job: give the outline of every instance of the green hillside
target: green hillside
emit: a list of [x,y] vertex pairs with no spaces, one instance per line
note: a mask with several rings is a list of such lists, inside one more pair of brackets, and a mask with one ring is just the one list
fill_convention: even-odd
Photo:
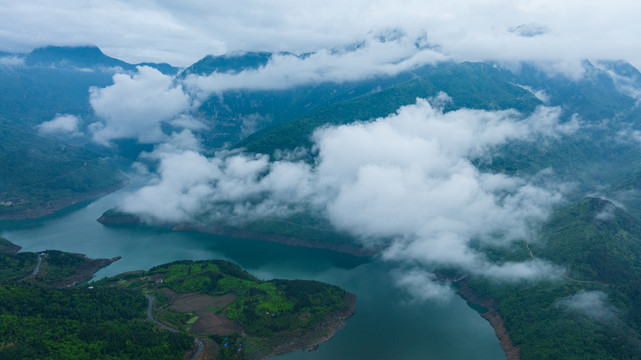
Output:
[[[65,288],[70,282],[64,280],[72,278],[79,271],[83,272],[84,281],[111,260],[91,260],[81,255],[49,250],[45,255],[28,252],[12,254],[0,253],[0,358],[6,359],[178,359],[192,347],[193,339],[185,334],[156,331],[151,323],[144,321],[147,302],[141,294],[131,291],[117,289]],[[43,259],[37,275],[28,277],[35,268],[39,256]],[[9,243],[4,239],[3,244]]]
[[[520,345],[521,359],[637,359],[641,353],[641,274],[641,222],[606,200],[594,198],[586,198],[556,211],[541,230],[540,240],[522,248],[521,252],[526,259],[531,249],[531,257],[547,260],[564,268],[566,273],[558,279],[534,282],[498,283],[476,277],[467,284],[478,293],[496,299],[498,303],[497,307],[515,345]],[[592,303],[572,303],[567,299],[592,299]]]
[[240,142],[236,147],[243,147],[250,152],[272,154],[277,150],[292,150],[299,146],[311,146],[310,137],[315,129],[324,125],[337,125],[383,117],[395,112],[399,107],[415,103],[417,98],[428,98],[436,95],[441,91],[447,93],[454,101],[445,110],[452,110],[464,107],[471,108],[493,110],[514,108],[525,113],[531,112],[541,102],[529,92],[508,82],[500,71],[488,64],[480,63],[449,63],[431,67],[426,67],[416,71],[414,78],[397,85],[319,108],[308,114],[287,122],[259,131]]
[[84,149],[64,144],[56,139],[37,136],[27,128],[0,119],[0,219],[42,216],[79,201],[85,200],[113,190],[122,185],[124,179],[120,172],[110,161]]
[[[316,281],[292,280],[260,280],[243,270],[237,265],[223,260],[193,261],[180,261],[154,267],[148,271],[137,271],[77,286],[75,280],[85,282],[100,268],[118,259],[88,259],[82,255],[50,250],[40,253],[12,253],[20,248],[0,237],[0,358],[7,359],[177,359],[187,356],[196,336],[208,345],[204,356],[214,356],[218,359],[245,359],[264,358],[280,353],[309,347],[331,335],[353,312],[355,297],[339,287]],[[147,318],[152,315],[162,323]]]

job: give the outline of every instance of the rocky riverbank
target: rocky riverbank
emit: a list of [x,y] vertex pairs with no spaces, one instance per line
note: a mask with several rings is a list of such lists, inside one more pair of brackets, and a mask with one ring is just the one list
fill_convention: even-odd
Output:
[[353,293],[346,292],[345,296],[346,306],[343,310],[329,314],[326,319],[315,325],[314,327],[303,332],[297,331],[289,335],[273,341],[270,345],[271,351],[269,354],[263,357],[258,357],[255,359],[267,359],[276,355],[303,349],[310,351],[317,349],[321,343],[332,338],[336,331],[343,327],[348,318],[353,316],[356,302],[356,297]]
[[487,311],[480,314],[482,317],[489,321],[494,330],[496,335],[499,340],[499,344],[505,353],[508,360],[520,360],[520,347],[513,344],[508,331],[500,314],[497,309],[498,304],[496,300],[492,298],[480,295],[468,286],[467,278],[463,278],[456,283],[459,287],[457,292],[461,297],[473,305],[480,306],[487,309]]

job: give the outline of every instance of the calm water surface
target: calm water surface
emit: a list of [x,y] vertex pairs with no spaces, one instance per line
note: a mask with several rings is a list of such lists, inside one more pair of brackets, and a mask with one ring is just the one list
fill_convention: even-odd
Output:
[[402,290],[395,287],[390,273],[391,265],[375,259],[368,260],[329,251],[291,247],[273,243],[192,233],[179,233],[139,228],[112,228],[101,225],[96,220],[102,213],[118,203],[119,193],[114,193],[83,207],[41,220],[14,222],[0,222],[0,235],[23,247],[23,251],[39,251],[51,249],[83,253],[92,258],[108,258],[122,255],[122,259],[96,273],[97,278],[115,275],[126,271],[146,269],[159,264],[182,259],[226,259],[236,263],[259,278],[314,279],[338,285],[357,295],[356,313],[336,335],[314,352],[298,351],[279,356],[276,360],[347,359],[460,359],[497,360],[505,357],[488,322],[483,319],[461,299],[457,297],[446,303],[411,301]]

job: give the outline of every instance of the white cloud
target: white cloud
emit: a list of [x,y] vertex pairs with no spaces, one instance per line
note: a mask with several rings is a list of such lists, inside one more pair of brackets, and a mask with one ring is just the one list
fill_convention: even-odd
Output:
[[144,143],[154,143],[163,141],[166,137],[161,128],[161,124],[173,120],[182,112],[189,110],[191,106],[191,98],[183,92],[182,86],[174,84],[172,77],[165,75],[150,67],[143,66],[138,68],[138,72],[134,75],[122,74],[115,74],[113,78],[114,84],[104,88],[90,88],[90,103],[95,112],[102,120],[90,126],[94,141],[106,145],[112,140],[122,138],[132,138]]
[[[192,150],[180,150],[163,146],[151,155],[160,161],[158,176],[146,186],[132,194],[126,199],[122,207],[126,211],[132,212],[147,218],[164,221],[183,221],[204,213],[213,219],[236,217],[287,215],[289,202],[299,202],[309,194],[310,188],[308,184],[310,173],[309,166],[301,163],[277,162],[269,162],[267,156],[259,155],[251,157],[234,154],[221,154],[217,157],[208,158]],[[270,193],[270,199],[263,198],[266,193]]]
[[399,28],[410,34],[426,33],[430,43],[439,46],[443,53],[460,60],[564,60],[588,58],[620,58],[630,61],[636,66],[641,65],[641,47],[634,37],[641,32],[641,3],[622,0],[603,1],[553,0],[523,1],[497,0],[480,1],[462,0],[443,1],[401,0],[392,2],[380,0],[328,0],[324,2],[280,0],[269,1],[247,0],[219,3],[214,6],[205,0],[161,1],[156,0],[65,2],[53,2],[42,0],[30,0],[15,2],[4,1],[0,13],[0,49],[12,51],[26,51],[34,47],[51,44],[66,45],[97,44],[109,54],[131,62],[150,61],[166,61],[186,67],[208,53],[219,54],[235,50],[255,50],[307,52],[349,43],[364,38],[368,33]]
[[597,68],[606,72],[612,79],[618,91],[625,95],[637,100],[637,107],[641,101],[641,88],[639,87],[639,83],[641,80],[638,76],[628,76],[620,74],[610,69],[602,64],[597,64]]
[[170,121],[170,124],[175,127],[187,129],[194,131],[202,130],[207,129],[207,126],[201,121],[194,118],[194,117],[187,114],[181,114],[174,119]]
[[516,85],[530,92],[531,93],[545,104],[549,103],[550,99],[549,95],[544,91],[546,90],[536,90],[529,86],[517,84]]
[[427,272],[418,268],[414,268],[406,271],[395,271],[393,274],[396,280],[396,285],[406,290],[405,291],[412,296],[412,300],[419,301],[431,300],[444,301],[448,300],[452,297],[453,292],[449,284],[443,283],[438,281],[433,273]]
[[601,210],[595,215],[595,219],[598,220],[602,221],[607,222],[614,220],[616,216],[616,206],[610,202],[607,202]]
[[617,320],[617,309],[607,301],[607,294],[600,291],[579,291],[578,293],[561,299],[556,302],[557,306],[561,307],[580,314],[599,322],[608,322]]
[[[421,264],[428,268],[437,265],[452,265],[472,272],[505,280],[530,279],[558,275],[561,270],[541,261],[495,265],[470,246],[472,239],[506,247],[514,240],[528,238],[530,225],[546,218],[549,208],[562,197],[556,189],[540,188],[521,178],[479,171],[471,161],[477,156],[491,156],[492,148],[510,141],[537,141],[570,133],[566,124],[559,124],[560,109],[541,107],[528,117],[514,111],[488,111],[464,109],[445,113],[419,98],[416,104],[400,108],[397,113],[376,120],[318,130],[314,136],[318,154],[315,164],[283,160],[270,162],[267,156],[225,152],[209,159],[193,151],[162,150],[155,153],[161,165],[158,176],[152,183],[131,195],[123,209],[161,220],[181,221],[208,216],[213,218],[283,216],[310,206],[325,215],[335,227],[353,234],[367,244],[378,243],[383,239],[392,239],[392,244],[382,253],[385,259]],[[402,281],[413,283],[420,279],[431,281],[429,277],[411,276]],[[438,293],[438,284],[425,284],[426,292]]]
[[165,153],[158,155],[161,164],[158,170],[159,178],[139,190],[127,200],[123,208],[127,211],[139,214],[144,216],[153,212],[154,217],[169,221],[178,221],[193,214],[204,207],[209,196],[211,196],[214,190],[209,184],[210,180],[218,175],[218,170],[215,165],[215,161],[206,158],[196,152],[187,150],[177,154]]
[[79,130],[80,119],[74,115],[66,114],[59,114],[53,119],[49,121],[44,122],[37,126],[40,134],[65,134],[74,137],[81,136],[82,134]]
[[257,130],[259,125],[265,126],[272,122],[272,116],[264,116],[259,113],[254,113],[244,116],[239,116],[239,120],[241,121],[240,131],[241,129],[241,136],[244,138],[252,134]]
[[633,143],[637,143],[641,144],[641,131],[632,129],[628,127],[624,127],[624,129],[619,130],[616,134],[615,140],[621,143],[626,144]]
[[5,57],[0,57],[0,65],[5,66],[20,66],[24,65],[24,59],[23,57],[15,56],[3,56]]
[[185,81],[188,88],[195,92],[203,92],[206,97],[212,93],[219,93],[227,90],[250,89],[282,89],[304,84],[328,82],[340,83],[378,76],[392,76],[404,71],[423,65],[447,60],[447,57],[433,50],[417,47],[415,39],[402,35],[389,41],[380,39],[372,35],[355,49],[340,51],[321,50],[306,57],[300,57],[289,54],[274,55],[264,67],[257,69],[246,70],[237,74],[223,73],[214,73],[208,76],[189,75]]

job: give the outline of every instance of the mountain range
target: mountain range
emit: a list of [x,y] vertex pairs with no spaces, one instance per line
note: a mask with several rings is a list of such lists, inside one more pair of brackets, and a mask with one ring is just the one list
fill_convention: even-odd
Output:
[[[23,54],[0,53],[0,58],[15,59],[9,64],[0,63],[0,220],[39,217],[125,186],[132,164],[147,164],[149,171],[159,170],[150,154],[162,144],[140,141],[134,137],[114,139],[108,146],[94,142],[95,125],[102,120],[91,104],[97,90],[114,86],[119,73],[135,78],[142,67],[154,69],[156,76],[170,79],[171,89],[179,89],[195,98],[183,112],[200,124],[189,129],[200,142],[200,153],[213,158],[222,151],[257,156],[268,155],[272,164],[296,153],[301,164],[319,165],[319,147],[314,137],[318,130],[352,124],[367,124],[392,115],[422,99],[436,99],[442,94],[448,94],[440,109],[445,114],[465,109],[508,114],[524,121],[545,106],[559,112],[559,126],[573,130],[566,137],[553,134],[541,141],[509,140],[492,147],[491,154],[471,152],[464,157],[479,171],[561,186],[564,199],[556,203],[550,216],[533,226],[535,241],[521,241],[510,249],[481,245],[475,250],[498,265],[512,261],[543,260],[563,268],[563,279],[500,283],[474,273],[462,284],[479,296],[488,298],[501,316],[521,359],[633,359],[641,357],[641,247],[641,202],[637,193],[641,180],[641,72],[625,61],[583,61],[578,76],[552,71],[535,63],[441,62],[418,65],[397,73],[373,75],[345,81],[311,81],[285,87],[261,88],[241,87],[199,94],[190,79],[253,73],[266,68],[279,56],[305,60],[310,54],[251,52],[206,57],[183,70],[167,64],[131,64],[105,55],[98,47],[47,47]],[[261,218],[237,216],[233,222],[210,218],[206,212],[185,220],[155,222],[189,229],[274,239],[299,245],[340,249],[371,255],[385,246],[365,248],[358,236],[332,225],[323,214],[308,208],[299,212]],[[73,132],[43,132],[42,124],[67,115],[78,119]],[[159,127],[168,135],[178,133],[181,127],[165,120]],[[464,269],[446,269],[458,277],[466,275]],[[118,209],[104,215],[129,216]]]

